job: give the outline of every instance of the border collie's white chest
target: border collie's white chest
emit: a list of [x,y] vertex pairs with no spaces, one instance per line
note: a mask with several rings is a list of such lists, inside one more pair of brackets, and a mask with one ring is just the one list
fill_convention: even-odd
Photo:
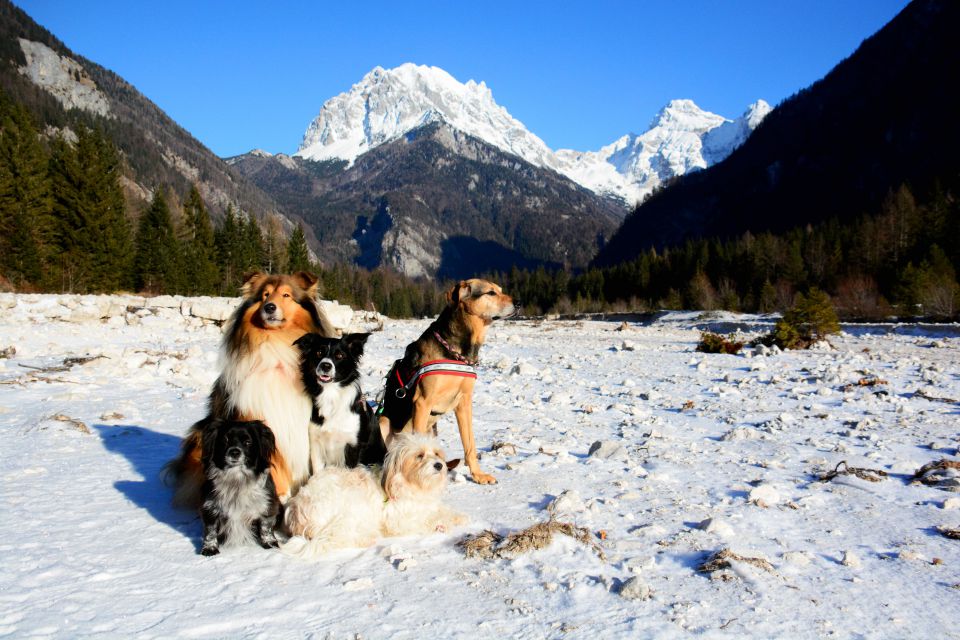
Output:
[[359,391],[354,383],[343,387],[337,383],[325,383],[321,385],[322,391],[314,400],[318,413],[323,419],[322,425],[310,424],[311,460],[314,472],[326,466],[345,466],[345,446],[357,446],[358,433],[360,429],[360,416],[352,410],[352,405],[356,402]]

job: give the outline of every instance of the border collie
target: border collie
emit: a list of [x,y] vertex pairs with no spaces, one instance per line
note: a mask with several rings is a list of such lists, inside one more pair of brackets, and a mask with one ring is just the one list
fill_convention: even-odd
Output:
[[304,386],[313,400],[310,433],[310,460],[313,473],[328,466],[354,467],[359,463],[382,462],[385,451],[381,451],[378,459],[367,460],[366,449],[371,436],[372,412],[367,403],[359,383],[360,374],[358,368],[369,333],[352,333],[339,338],[328,338],[315,334],[306,334],[295,342],[301,351],[300,368]]

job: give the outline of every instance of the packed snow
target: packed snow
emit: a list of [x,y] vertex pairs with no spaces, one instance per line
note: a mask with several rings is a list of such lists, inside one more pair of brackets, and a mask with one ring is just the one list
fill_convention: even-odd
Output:
[[619,198],[632,206],[670,178],[720,162],[741,145],[772,108],[762,99],[749,106],[742,116],[734,120],[702,110],[692,100],[673,100],[657,113],[647,130],[641,134],[628,134],[596,151],[553,150],[498,104],[484,81],[462,83],[440,68],[407,63],[393,69],[375,68],[351,89],[326,101],[307,129],[296,155],[311,160],[343,159],[352,164],[361,155],[430,122],[442,122],[539,167],[556,171],[594,192]]
[[[940,531],[960,527],[957,470],[943,469],[936,484],[912,483],[913,472],[931,460],[957,460],[960,383],[960,331],[957,326],[853,326],[810,351],[749,350],[737,356],[695,353],[700,328],[769,330],[769,318],[681,313],[619,321],[516,320],[494,324],[482,352],[473,412],[482,465],[500,484],[480,487],[462,467],[452,472],[446,502],[471,518],[470,524],[436,535],[392,539],[307,562],[251,546],[209,558],[198,555],[201,525],[195,513],[174,509],[159,473],[190,424],[204,414],[222,332],[218,322],[181,313],[135,313],[123,298],[102,306],[138,317],[61,313],[58,308],[92,306],[80,298],[0,296],[0,423],[4,444],[0,451],[0,635],[14,637],[173,637],[554,638],[722,636],[733,637],[958,637],[955,612],[960,611],[960,543]],[[491,559],[467,558],[454,543],[487,528],[503,536],[551,518],[587,529],[591,545],[558,533],[547,548]],[[388,321],[370,338],[362,369],[364,389],[374,396],[389,365],[430,321]],[[454,419],[440,419],[440,437],[450,459],[462,455]],[[818,481],[841,462],[862,471]]]

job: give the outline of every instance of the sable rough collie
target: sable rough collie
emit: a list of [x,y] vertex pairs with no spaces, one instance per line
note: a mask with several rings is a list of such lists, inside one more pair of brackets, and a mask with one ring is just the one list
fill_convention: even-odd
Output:
[[203,431],[203,451],[202,460],[206,481],[203,486],[203,503],[201,509],[203,532],[201,553],[206,556],[218,554],[221,547],[255,542],[265,549],[278,546],[275,528],[279,523],[280,505],[269,470],[269,463],[275,449],[274,435],[261,421],[227,422],[215,419],[209,422]]
[[208,416],[191,427],[184,439],[179,456],[168,464],[167,471],[176,488],[174,503],[185,506],[199,506],[200,492],[204,479],[201,463],[203,428],[213,419],[232,421],[260,420],[268,426],[275,437],[276,449],[270,461],[270,471],[281,501],[285,501],[309,476],[309,425],[313,405],[303,386],[300,373],[300,351],[293,343],[307,333],[332,333],[327,322],[322,319],[316,301],[317,278],[305,271],[290,275],[270,275],[259,273],[246,275],[242,289],[242,302],[230,320],[221,348],[221,373],[210,394]]
[[328,467],[313,475],[309,481],[287,505],[284,517],[288,532],[294,536],[279,546],[284,553],[307,559],[314,559],[333,549],[369,546],[382,536],[400,536],[441,532],[468,521],[465,516],[452,510],[440,501],[447,481],[447,469],[443,452],[432,437],[410,433],[393,438],[379,478],[375,468],[362,466],[352,469]]
[[[339,338],[329,338],[314,334],[306,334],[294,343],[301,349],[301,373],[304,385],[314,404],[310,430],[310,461],[313,474],[326,466],[355,467],[359,463],[370,462],[363,457],[371,437],[372,410],[368,406],[360,385],[359,364],[369,333],[351,333]],[[382,463],[384,452],[380,451],[379,458],[371,460],[377,464]]]

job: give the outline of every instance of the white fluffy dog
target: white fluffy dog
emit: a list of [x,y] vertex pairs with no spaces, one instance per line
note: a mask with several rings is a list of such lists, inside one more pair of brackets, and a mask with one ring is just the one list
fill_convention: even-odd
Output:
[[441,496],[447,481],[445,457],[436,440],[425,435],[402,433],[392,439],[381,474],[366,467],[352,468],[327,467],[318,471],[286,505],[285,524],[292,537],[280,547],[287,554],[311,559],[333,549],[370,546],[381,536],[398,536],[430,533],[465,523],[466,517],[441,504]]

